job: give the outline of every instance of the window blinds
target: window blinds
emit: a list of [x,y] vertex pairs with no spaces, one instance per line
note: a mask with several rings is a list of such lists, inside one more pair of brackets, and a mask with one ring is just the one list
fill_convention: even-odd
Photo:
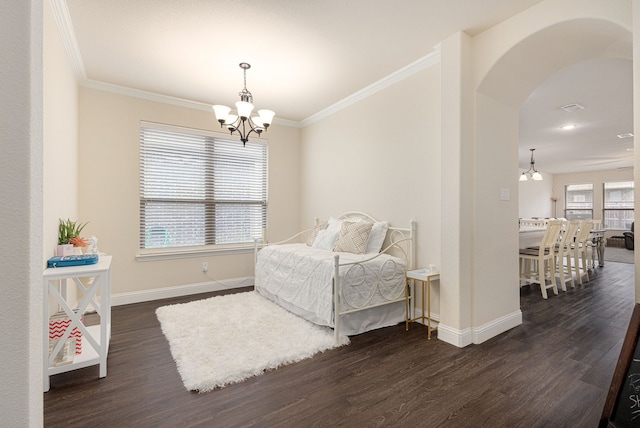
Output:
[[200,131],[143,123],[140,130],[140,248],[159,248],[247,243],[261,238],[266,224],[267,189],[267,144],[248,141],[245,147],[237,141],[221,139]]
[[623,182],[604,182],[603,187],[604,204],[603,217],[605,229],[624,230],[629,230],[634,219],[634,181],[625,181]]

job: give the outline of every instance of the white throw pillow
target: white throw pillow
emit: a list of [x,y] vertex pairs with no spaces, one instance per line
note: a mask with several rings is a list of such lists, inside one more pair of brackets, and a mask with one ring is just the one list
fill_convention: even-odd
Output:
[[340,231],[340,224],[342,223],[335,219],[330,218],[326,228],[322,230],[318,231],[316,238],[312,245],[313,248],[328,250],[333,250],[334,246],[338,239]]
[[380,252],[382,248],[388,229],[388,221],[383,221],[374,223],[370,233],[369,238],[367,245],[366,253],[371,254],[371,253],[376,254]]
[[328,224],[327,222],[325,222],[315,225],[308,238],[305,245],[312,246],[319,232],[327,228]]

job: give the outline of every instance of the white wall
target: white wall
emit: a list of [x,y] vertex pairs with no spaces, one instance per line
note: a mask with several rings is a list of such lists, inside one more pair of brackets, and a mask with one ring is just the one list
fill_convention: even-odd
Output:
[[43,83],[44,119],[43,130],[44,134],[43,145],[44,162],[43,171],[45,179],[43,188],[44,198],[43,218],[44,224],[44,258],[53,257],[57,243],[59,219],[77,219],[78,211],[78,85],[66,55],[65,49],[55,22],[49,2],[46,3],[44,19],[44,70]]
[[441,312],[438,339],[460,346],[470,343],[466,336],[471,324],[472,306],[472,250],[474,227],[473,193],[474,189],[473,176],[469,173],[473,167],[474,149],[473,109],[474,95],[471,84],[471,66],[470,62],[471,38],[461,31],[441,42],[441,207],[441,227],[444,232],[440,242],[442,257],[440,286],[441,296],[440,300]]
[[[302,129],[301,168],[301,195],[300,202],[301,222],[303,227],[312,225],[314,217],[327,218],[348,211],[365,211],[380,220],[388,220],[393,226],[408,227],[411,219],[417,220],[417,267],[423,267],[429,264],[440,265],[440,144],[440,105],[439,79],[440,67],[436,64],[347,108]],[[438,291],[434,288],[435,308],[437,312]]]
[[3,336],[0,351],[0,427],[42,426],[42,305],[41,276],[43,264],[42,225],[42,94],[43,6],[40,0],[30,2],[3,2],[0,6],[0,106],[0,140],[2,148],[0,159],[0,226],[4,251],[0,252],[0,262],[3,267],[0,283],[0,324]]
[[[553,217],[563,217],[563,210],[559,200],[554,204],[552,198],[557,198],[558,196],[554,189],[553,181],[554,175],[542,173],[543,181],[535,181],[530,178],[526,181],[518,181],[519,197],[518,196],[519,208],[518,218],[529,218],[538,217],[542,218]],[[521,168],[518,173],[525,172]]]
[[[116,304],[146,299],[151,295],[143,293],[175,287],[203,285],[213,290],[253,276],[253,253],[201,256],[167,260],[137,261],[136,256],[139,252],[139,129],[141,120],[215,131],[219,130],[213,111],[190,108],[146,100],[90,88],[82,87],[80,91],[79,114],[79,220],[89,222],[82,235],[97,237],[99,250],[113,255],[112,274],[112,291]],[[299,129],[274,125],[263,135],[269,142],[268,233],[271,239],[281,239],[296,232],[299,226],[298,189]],[[203,273],[201,267],[203,260],[209,263],[209,272]],[[157,297],[168,297],[160,292]]]
[[[473,269],[471,325],[474,331],[472,339],[474,343],[480,343],[507,329],[521,324],[520,295],[517,285],[518,271],[518,216],[517,167],[518,145],[513,143],[518,139],[518,112],[510,106],[478,92],[476,96],[476,116],[477,122],[476,133],[474,215],[475,227],[473,245]],[[490,168],[477,168],[478,165],[490,165]],[[508,193],[508,197],[503,197],[502,191]],[[499,122],[501,126],[492,126]]]

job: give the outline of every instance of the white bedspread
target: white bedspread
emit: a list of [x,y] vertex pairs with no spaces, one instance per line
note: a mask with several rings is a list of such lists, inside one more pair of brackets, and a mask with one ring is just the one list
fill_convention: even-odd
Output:
[[[314,314],[311,321],[333,327],[333,308],[332,281],[334,274],[334,256],[339,255],[340,264],[361,261],[371,257],[371,255],[358,255],[350,253],[339,253],[313,248],[303,244],[285,244],[268,246],[259,251],[255,274],[255,287],[257,291],[269,298],[301,308],[304,312]],[[379,257],[364,264],[340,267],[343,294],[341,312],[354,309],[358,309],[403,298],[405,282],[406,264],[402,259],[382,253]]]

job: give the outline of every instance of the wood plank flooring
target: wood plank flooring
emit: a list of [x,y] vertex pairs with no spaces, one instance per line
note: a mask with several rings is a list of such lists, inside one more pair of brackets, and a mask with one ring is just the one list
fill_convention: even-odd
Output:
[[310,359],[274,370],[245,382],[202,394],[187,391],[183,385],[155,315],[156,307],[207,297],[211,294],[114,307],[107,377],[99,380],[97,366],[53,376],[50,391],[44,394],[44,420],[47,427],[367,427],[393,426],[416,427],[596,427],[599,419],[634,303],[634,265],[610,262],[592,274],[591,282],[543,301],[538,286],[527,286],[520,289],[524,324],[482,344],[459,349],[436,339],[426,341],[426,327],[413,323],[408,333],[402,324],[352,337],[351,345],[322,353]]

